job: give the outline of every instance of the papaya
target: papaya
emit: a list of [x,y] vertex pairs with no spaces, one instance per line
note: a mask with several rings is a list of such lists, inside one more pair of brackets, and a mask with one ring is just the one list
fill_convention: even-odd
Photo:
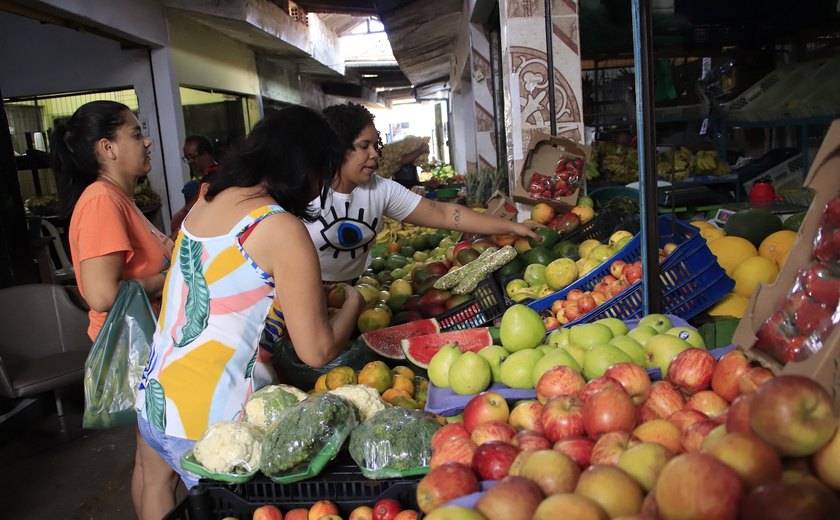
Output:
[[739,211],[731,215],[728,219],[724,227],[725,236],[737,236],[749,240],[757,249],[766,237],[773,233],[782,229],[782,223],[780,218],[769,211],[762,209],[753,208]]

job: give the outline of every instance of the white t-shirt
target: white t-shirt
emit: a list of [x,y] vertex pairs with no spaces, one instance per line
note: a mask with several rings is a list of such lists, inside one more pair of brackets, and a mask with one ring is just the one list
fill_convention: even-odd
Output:
[[[337,193],[330,190],[318,220],[306,225],[319,257],[323,281],[346,281],[361,275],[369,263],[369,250],[374,244],[376,234],[384,228],[383,215],[402,222],[419,204],[421,196],[407,189],[394,181],[373,175],[368,183],[357,187],[349,194]],[[309,204],[318,208],[321,200],[315,199]]]

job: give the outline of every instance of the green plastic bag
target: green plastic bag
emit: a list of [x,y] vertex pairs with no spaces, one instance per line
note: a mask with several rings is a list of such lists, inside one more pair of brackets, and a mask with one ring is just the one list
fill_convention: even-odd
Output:
[[86,359],[84,376],[85,404],[83,427],[89,429],[103,429],[136,424],[135,396],[144,369],[149,357],[151,345],[156,326],[156,317],[144,290],[137,281],[130,280],[122,282],[116,299]]

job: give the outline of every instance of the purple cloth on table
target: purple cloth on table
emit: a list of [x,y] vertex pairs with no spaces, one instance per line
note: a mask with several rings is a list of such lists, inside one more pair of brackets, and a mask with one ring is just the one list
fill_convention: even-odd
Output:
[[[461,413],[468,402],[476,394],[460,395],[455,393],[449,388],[443,388],[437,387],[430,383],[428,388],[427,399],[425,410],[429,412],[444,416],[452,416]],[[536,399],[536,389],[519,389],[507,387],[499,382],[490,386],[488,389],[496,392],[503,396],[507,401],[515,401],[525,399]]]

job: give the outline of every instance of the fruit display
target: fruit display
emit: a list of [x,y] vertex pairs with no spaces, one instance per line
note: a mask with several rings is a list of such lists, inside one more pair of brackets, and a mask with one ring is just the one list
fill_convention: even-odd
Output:
[[[721,176],[731,173],[731,167],[723,160],[719,156],[718,152],[714,150],[700,150],[693,152],[684,146],[659,151],[656,155],[656,168],[657,176],[665,180],[684,180],[692,176]],[[638,159],[638,153],[634,147],[622,145],[607,141],[598,141],[595,146],[595,154],[593,161],[599,170],[611,181],[627,184],[639,180]]]
[[390,368],[384,361],[376,360],[365,364],[359,371],[347,366],[334,367],[318,378],[311,393],[316,394],[330,392],[346,399],[357,408],[357,413],[363,418],[367,418],[385,407],[382,402],[410,410],[423,409],[426,402],[428,379],[420,375],[416,375],[409,367],[400,365]]
[[222,520],[383,520],[418,520],[418,511],[403,505],[398,499],[388,497],[375,500],[369,505],[361,505],[352,507],[327,499],[316,500],[308,507],[284,507],[271,504],[267,504],[257,507],[250,516],[227,516]]
[[[832,415],[831,395],[815,381],[801,376],[779,376],[751,363],[740,349],[730,350],[718,360],[691,344],[684,348],[664,347],[660,361],[666,380],[652,381],[647,372],[627,360],[608,365],[604,373],[588,382],[569,366],[556,366],[541,376],[538,386],[553,380],[555,393],[509,405],[500,394],[489,390],[471,398],[464,409],[463,422],[453,422],[438,430],[432,440],[432,470],[418,485],[418,506],[431,518],[437,510],[458,511],[464,518],[495,519],[613,518],[628,517],[673,519],[688,518],[764,518],[774,506],[773,518],[829,518],[840,509],[840,481],[835,470],[840,441],[839,420]],[[646,326],[664,328],[668,325],[658,316],[651,316]],[[420,488],[424,497],[445,497],[438,500],[421,500]]]
[[781,363],[805,360],[823,348],[823,344],[838,322],[837,312],[840,295],[840,234],[837,230],[840,225],[840,198],[833,198],[826,207],[817,230],[810,264],[801,267],[789,296],[777,304],[777,309],[761,326],[756,334],[757,341],[754,347],[767,353]]

